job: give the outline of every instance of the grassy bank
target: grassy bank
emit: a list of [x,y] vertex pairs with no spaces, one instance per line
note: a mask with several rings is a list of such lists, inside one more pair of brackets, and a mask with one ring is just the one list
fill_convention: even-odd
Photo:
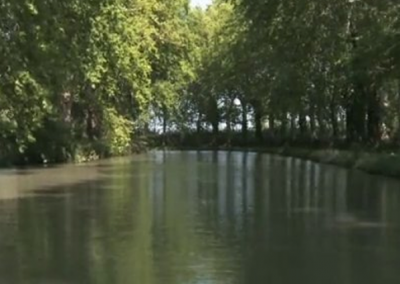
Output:
[[347,150],[325,149],[314,150],[310,149],[286,148],[282,148],[280,149],[271,151],[271,153],[281,154],[280,155],[296,157],[320,163],[330,164],[344,167],[357,169],[372,174],[400,178],[400,155],[397,153],[379,152],[360,150]]
[[400,154],[386,151],[379,151],[360,149],[349,150],[327,149],[313,149],[290,147],[216,147],[202,147],[196,148],[184,147],[180,147],[179,150],[215,150],[238,151],[243,151],[273,154],[290,157],[294,157],[306,160],[309,160],[320,163],[335,165],[347,168],[354,168],[371,174],[391,177],[400,178]]

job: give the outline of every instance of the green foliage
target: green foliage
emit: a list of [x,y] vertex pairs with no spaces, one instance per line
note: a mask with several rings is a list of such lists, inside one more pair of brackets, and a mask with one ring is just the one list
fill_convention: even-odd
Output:
[[18,0],[0,2],[0,52],[3,56],[0,62],[0,159],[6,163],[55,162],[126,153],[140,142],[134,140],[146,136],[156,120],[165,132],[179,132],[181,136],[212,131],[215,142],[220,140],[221,132],[229,144],[240,126],[242,133],[241,141],[248,141],[248,129],[261,143],[266,137],[275,144],[320,142],[327,144],[343,140],[375,144],[387,140],[398,143],[400,137],[399,50],[400,6],[392,1],[254,0],[216,1],[206,10],[189,8],[189,0],[132,0],[89,1]]
[[187,58],[186,33],[188,29],[186,18],[188,7],[187,1],[130,0],[88,1],[17,0],[0,2],[0,51],[5,59],[0,62],[0,159],[5,163],[15,163],[58,162],[70,160],[85,160],[104,155],[120,155],[128,152],[135,143],[133,133],[139,123],[145,126],[148,122],[143,123],[150,106],[161,106],[172,109],[178,99],[177,93],[184,89],[187,78],[194,76]]
[[105,121],[102,138],[102,142],[104,146],[105,154],[114,156],[121,155],[130,153],[131,148],[132,138],[133,125],[131,121],[117,114],[116,109],[108,108],[104,110],[104,119]]
[[[216,129],[224,123],[229,131],[240,120],[244,135],[247,130],[247,119],[251,118],[259,140],[266,137],[261,130],[268,132],[268,137],[286,141],[310,142],[316,140],[325,143],[341,141],[376,144],[385,140],[398,141],[399,96],[393,94],[398,92],[398,34],[400,26],[397,15],[400,6],[391,1],[368,2],[362,1],[316,1],[240,0],[236,1],[217,1],[204,12],[198,10],[192,15],[199,24],[193,30],[201,40],[197,43],[201,54],[195,69],[197,74],[188,100],[192,108],[189,121],[197,120],[198,129],[207,128],[211,125]],[[240,111],[233,105],[238,99],[241,105]]]

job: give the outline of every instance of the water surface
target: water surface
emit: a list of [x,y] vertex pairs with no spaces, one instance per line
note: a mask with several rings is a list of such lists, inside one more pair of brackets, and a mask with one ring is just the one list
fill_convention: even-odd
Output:
[[0,171],[0,283],[59,284],[188,284],[335,283],[341,284],[400,283],[400,182],[394,180],[295,159],[261,154],[233,152],[155,152],[127,159],[117,159],[80,166],[65,166],[47,169],[14,170]]

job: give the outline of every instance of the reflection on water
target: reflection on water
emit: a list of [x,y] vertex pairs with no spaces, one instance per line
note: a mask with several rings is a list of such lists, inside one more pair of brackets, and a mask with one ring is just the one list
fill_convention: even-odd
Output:
[[400,264],[400,182],[296,159],[250,153],[222,152],[155,152],[131,159],[120,159],[80,167],[68,166],[55,169],[20,172],[1,172],[0,177],[0,242],[0,283],[67,284],[74,283],[97,284],[122,283],[159,284],[280,283],[400,283],[400,274],[396,271]]

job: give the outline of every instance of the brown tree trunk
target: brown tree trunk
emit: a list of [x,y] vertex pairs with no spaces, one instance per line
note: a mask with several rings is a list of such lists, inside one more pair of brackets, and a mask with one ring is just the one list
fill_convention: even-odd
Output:
[[359,143],[365,141],[367,136],[366,125],[366,116],[365,99],[366,101],[365,91],[362,84],[357,84],[354,93],[350,97],[347,105],[346,112],[346,123],[347,139],[349,143],[354,142]]
[[330,118],[332,129],[332,138],[335,140],[339,138],[339,131],[338,122],[337,118],[336,107],[334,103],[335,102],[331,102],[330,107]]
[[269,123],[269,127],[270,137],[274,143],[276,142],[275,139],[275,116],[274,114],[270,114],[268,118]]
[[298,136],[302,142],[305,139],[307,130],[306,119],[305,115],[303,111],[301,111],[299,115],[299,119],[298,123],[299,125],[299,129],[300,131]]
[[297,116],[291,114],[290,117],[290,140],[292,140],[292,141],[296,139],[297,133],[298,128],[297,130],[296,120]]
[[375,87],[373,87],[369,90],[368,97],[367,116],[368,122],[367,120],[368,140],[372,143],[379,143],[381,139],[382,132],[381,125],[381,103],[379,95]]
[[288,126],[288,122],[287,113],[285,112],[281,117],[281,127],[280,131],[281,135],[280,139],[282,140],[286,140],[287,138]]
[[317,112],[317,119],[319,127],[319,131],[318,135],[320,140],[325,140],[326,138],[326,128],[324,119],[323,114],[323,110],[320,109],[320,105]]
[[310,115],[309,113],[310,121],[310,134],[312,141],[316,136],[316,127],[315,110],[315,106],[312,104],[310,107]]
[[257,141],[261,142],[263,141],[262,128],[262,116],[261,109],[258,107],[256,107],[255,110],[255,133]]
[[242,99],[241,103],[242,107],[242,134],[243,142],[246,143],[247,143],[248,133],[248,121],[247,114],[248,116],[247,105]]
[[211,124],[212,124],[212,130],[214,137],[214,139],[216,139],[219,133],[219,121],[216,119],[214,119]]

